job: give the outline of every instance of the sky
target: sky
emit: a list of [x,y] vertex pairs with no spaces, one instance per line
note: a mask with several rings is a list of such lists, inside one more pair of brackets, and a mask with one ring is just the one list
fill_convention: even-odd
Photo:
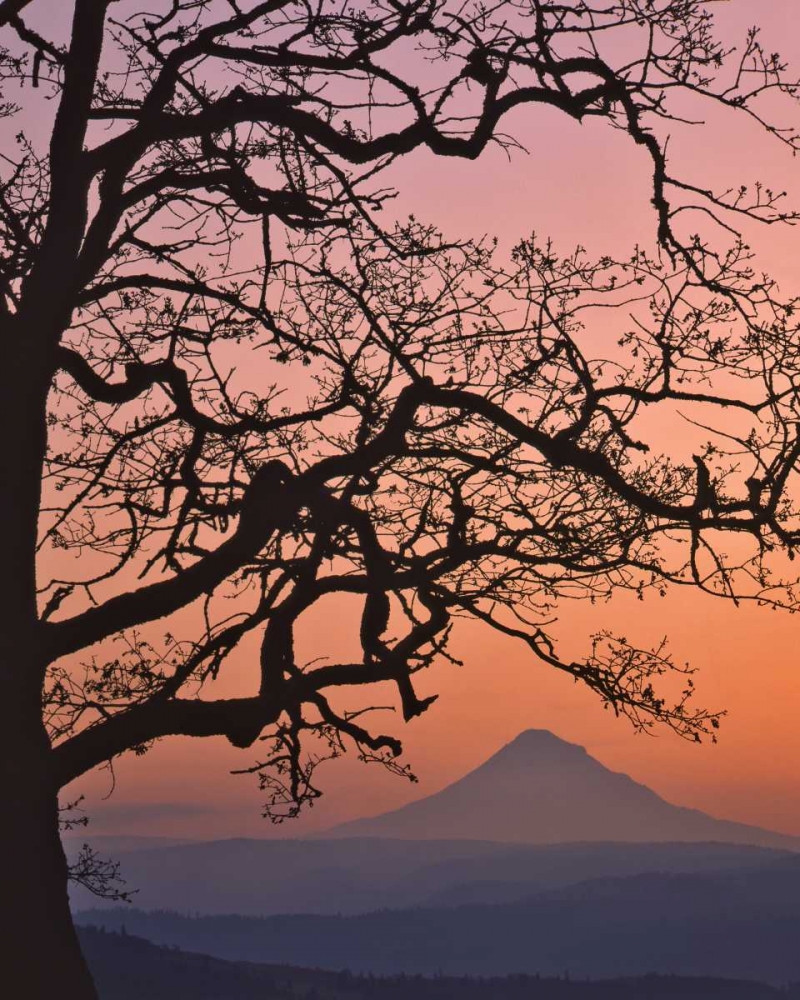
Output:
[[[624,594],[601,606],[576,603],[562,608],[556,632],[569,652],[579,653],[587,636],[603,628],[622,630],[632,641],[654,645],[666,634],[676,658],[698,667],[698,702],[727,711],[717,745],[689,745],[665,730],[656,736],[638,735],[572,680],[532,661],[521,646],[475,624],[460,625],[452,649],[465,665],[436,667],[422,681],[420,695],[439,692],[439,701],[424,715],[406,726],[387,716],[387,724],[404,739],[407,760],[420,779],[416,785],[352,760],[337,761],[320,774],[326,795],[308,814],[276,829],[260,817],[260,794],[253,778],[228,774],[253,762],[253,751],[235,751],[222,740],[167,739],[141,758],[130,755],[116,762],[113,775],[101,771],[78,783],[75,790],[85,794],[91,832],[193,837],[300,836],[353,817],[374,814],[436,790],[461,776],[526,728],[544,728],[583,746],[609,768],[625,772],[677,804],[700,808],[712,814],[800,835],[800,787],[796,777],[800,751],[800,667],[797,662],[800,620],[790,615],[747,606],[739,608],[685,590],[641,601]],[[519,113],[511,128],[529,150],[511,157],[494,148],[476,162],[438,160],[424,151],[409,156],[397,173],[398,213],[412,212],[458,234],[493,234],[507,247],[532,231],[552,237],[561,251],[580,243],[591,253],[624,252],[637,243],[653,245],[654,217],[649,203],[649,162],[626,138],[594,121],[581,126],[549,111]],[[686,176],[726,186],[760,179],[800,195],[797,164],[782,148],[745,123],[717,114],[700,128],[676,130],[670,152]],[[800,33],[796,29],[798,0],[729,0],[717,13],[730,38],[758,21],[768,50],[779,49],[800,72]],[[800,291],[800,229],[762,229],[749,234],[764,266],[778,278],[785,291]],[[332,605],[322,608],[299,638],[301,658],[346,643],[347,611]]]

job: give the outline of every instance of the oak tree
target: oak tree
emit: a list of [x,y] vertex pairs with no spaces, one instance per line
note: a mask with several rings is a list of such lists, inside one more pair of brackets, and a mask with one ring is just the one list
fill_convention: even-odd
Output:
[[[66,862],[58,834],[60,790],[88,771],[167,736],[221,736],[249,752],[273,813],[289,815],[316,793],[308,738],[399,768],[400,744],[362,714],[374,685],[391,685],[405,720],[425,712],[433,699],[418,695],[414,675],[448,654],[448,636],[460,616],[525,642],[532,655],[583,683],[640,727],[662,721],[690,739],[714,732],[718,716],[692,706],[690,675],[661,691],[658,678],[681,671],[662,646],[643,650],[612,634],[594,636],[582,661],[560,656],[550,624],[560,600],[684,584],[727,597],[793,604],[789,557],[799,537],[790,493],[799,452],[795,308],[755,266],[737,225],[793,221],[779,194],[762,187],[725,192],[674,173],[665,153],[670,128],[686,128],[687,107],[705,106],[757,122],[773,141],[795,148],[798,136],[766,116],[796,92],[779,58],[763,50],[755,31],[733,50],[714,38],[711,4],[697,0],[465,0],[151,0],[72,0],[64,35],[45,0],[0,0],[4,135],[0,192],[0,377],[2,574],[0,782],[8,814],[2,825],[2,977],[25,983],[27,997],[95,996],[69,917]],[[596,118],[626,135],[631,157],[646,158],[652,179],[653,245],[617,260],[563,252],[525,232],[509,254],[489,240],[453,239],[421,221],[391,216],[397,161],[422,147],[437,156],[477,159],[487,146],[548,145],[535,129],[541,108],[580,121]],[[356,609],[357,657],[303,663],[295,653],[295,636],[312,608],[334,599]],[[707,447],[667,457],[652,414],[672,414],[681,406],[707,427]],[[230,670],[246,670],[253,690],[239,697],[219,697],[213,681]]]

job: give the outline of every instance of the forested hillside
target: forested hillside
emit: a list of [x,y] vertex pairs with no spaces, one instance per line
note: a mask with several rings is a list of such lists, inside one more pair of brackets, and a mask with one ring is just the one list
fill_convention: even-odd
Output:
[[399,976],[382,978],[269,965],[228,962],[178,950],[162,948],[135,936],[104,932],[94,928],[82,928],[81,941],[103,1000],[228,1000],[800,1000],[800,987],[780,989],[756,982],[668,976],[652,976],[596,982],[526,976],[475,979],[448,977]]

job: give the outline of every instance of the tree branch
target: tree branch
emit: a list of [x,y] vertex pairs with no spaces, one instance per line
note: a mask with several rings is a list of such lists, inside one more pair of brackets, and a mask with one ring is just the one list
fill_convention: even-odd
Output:
[[275,461],[266,464],[255,475],[242,501],[238,524],[234,534],[213,552],[199,560],[178,575],[137,590],[115,596],[103,604],[64,621],[43,623],[45,646],[50,658],[54,659],[85,648],[127,628],[161,618],[191,603],[203,594],[209,593],[256,555],[276,528],[292,517],[297,501],[291,488],[291,473],[283,463]]

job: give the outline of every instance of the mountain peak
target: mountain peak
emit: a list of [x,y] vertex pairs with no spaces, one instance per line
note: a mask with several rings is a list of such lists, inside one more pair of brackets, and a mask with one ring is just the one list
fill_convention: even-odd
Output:
[[586,748],[560,738],[548,730],[542,729],[529,729],[523,731],[511,741],[494,754],[487,763],[497,759],[506,763],[513,758],[533,763],[552,762],[557,760],[576,759],[587,756]]
[[386,837],[411,840],[458,839],[546,844],[586,841],[647,842],[666,841],[716,841],[786,846],[787,837],[716,819],[698,811],[674,806],[626,775],[612,771],[590,755],[582,746],[563,740],[546,729],[525,730],[478,767],[440,791],[379,816],[352,821],[328,832],[332,836]]

